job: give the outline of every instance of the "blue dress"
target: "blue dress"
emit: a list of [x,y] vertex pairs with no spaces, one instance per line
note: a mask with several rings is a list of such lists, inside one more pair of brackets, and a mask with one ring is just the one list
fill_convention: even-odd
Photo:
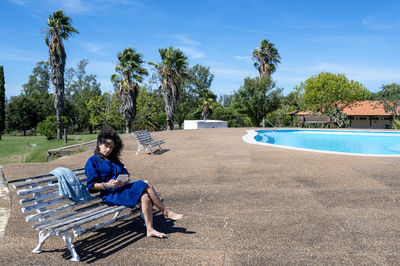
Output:
[[[95,183],[107,182],[112,179],[116,179],[119,174],[129,174],[123,163],[118,160],[116,161],[105,160],[101,158],[96,154],[95,154],[89,158],[85,166],[85,172],[87,179],[87,183],[86,185],[89,191]],[[132,208],[135,207],[148,184],[143,181],[139,180],[121,187],[109,188],[100,191],[100,195],[105,203],[109,205],[124,205]]]

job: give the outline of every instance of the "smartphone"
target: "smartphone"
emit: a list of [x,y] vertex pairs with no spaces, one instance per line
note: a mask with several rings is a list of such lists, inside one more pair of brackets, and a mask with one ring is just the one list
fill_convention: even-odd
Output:
[[117,177],[117,181],[125,182],[129,180],[129,175],[125,174],[121,174]]

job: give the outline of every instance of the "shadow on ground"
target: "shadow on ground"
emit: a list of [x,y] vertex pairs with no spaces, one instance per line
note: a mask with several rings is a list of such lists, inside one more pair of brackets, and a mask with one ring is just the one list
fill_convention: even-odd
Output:
[[[104,228],[98,230],[89,237],[79,240],[74,243],[82,262],[89,263],[94,263],[111,255],[118,252],[141,239],[146,237],[146,233],[143,219],[139,216],[132,219],[122,221],[112,226]],[[188,234],[194,234],[197,232],[188,231],[184,228],[180,227],[174,227],[174,220],[167,220],[159,213],[154,216],[154,225],[156,229],[167,234],[179,233]],[[71,255],[69,250],[67,248],[59,250],[54,250],[42,251],[45,252],[62,252],[62,257],[65,259],[71,259]]]

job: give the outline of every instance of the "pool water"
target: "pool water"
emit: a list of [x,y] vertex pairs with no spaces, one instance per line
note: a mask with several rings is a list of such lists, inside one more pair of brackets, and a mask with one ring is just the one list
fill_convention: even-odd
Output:
[[335,152],[352,154],[371,155],[400,155],[400,132],[385,132],[363,131],[351,131],[329,130],[256,130],[257,135],[254,136],[254,140],[260,143],[270,144],[290,148],[329,152]]

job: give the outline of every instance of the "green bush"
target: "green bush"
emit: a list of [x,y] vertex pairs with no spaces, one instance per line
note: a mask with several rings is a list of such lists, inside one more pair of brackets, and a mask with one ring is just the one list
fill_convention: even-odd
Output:
[[396,118],[393,120],[392,128],[393,126],[393,129],[400,129],[400,120]]
[[[38,123],[37,127],[37,131],[38,133],[47,137],[47,140],[50,140],[56,138],[57,132],[57,123],[56,116],[47,116],[46,119],[41,122]],[[62,124],[62,128],[67,127],[68,122],[67,121],[66,117],[62,116],[61,119]]]
[[350,127],[350,120],[347,115],[346,113],[342,113],[339,106],[337,106],[331,110],[327,112],[327,115],[336,120],[337,127],[341,128],[345,128]]

